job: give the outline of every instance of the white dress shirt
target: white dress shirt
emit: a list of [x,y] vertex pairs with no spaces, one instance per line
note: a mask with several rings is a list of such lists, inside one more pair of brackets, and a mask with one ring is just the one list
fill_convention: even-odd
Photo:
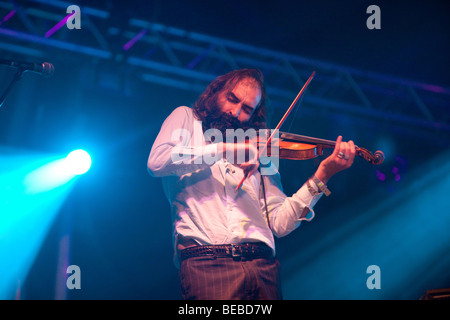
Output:
[[[257,171],[245,180],[241,188],[236,192],[236,187],[244,175],[242,169],[229,163],[225,158],[212,163],[209,159],[217,153],[217,144],[204,140],[201,124],[195,117],[192,108],[183,106],[175,109],[164,122],[151,150],[148,161],[149,173],[153,176],[162,178],[164,191],[170,203],[173,226],[173,235],[175,251],[180,237],[193,240],[201,245],[234,244],[248,242],[263,242],[272,248],[275,255],[275,244],[273,234],[279,237],[285,236],[300,226],[302,220],[310,221],[314,216],[313,207],[323,193],[312,196],[305,183],[292,197],[287,197],[283,192],[278,170],[271,175],[263,175],[269,220],[267,217],[261,183],[261,173]],[[301,219],[301,215],[306,207],[310,211]],[[174,261],[178,266],[177,253]]]

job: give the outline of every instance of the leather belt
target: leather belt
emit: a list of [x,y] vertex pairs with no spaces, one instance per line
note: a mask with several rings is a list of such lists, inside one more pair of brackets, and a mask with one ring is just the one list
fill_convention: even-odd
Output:
[[205,256],[218,257],[231,257],[235,259],[246,258],[244,259],[265,258],[269,258],[273,256],[273,250],[268,246],[261,242],[259,243],[247,243],[237,244],[215,245],[211,245],[195,246],[184,249],[180,251],[180,261],[190,258],[195,257]]

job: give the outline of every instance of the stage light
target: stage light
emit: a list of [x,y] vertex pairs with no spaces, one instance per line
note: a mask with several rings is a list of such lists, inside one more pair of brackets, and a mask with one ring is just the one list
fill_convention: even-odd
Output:
[[0,300],[13,298],[20,286],[25,280],[29,271],[54,220],[80,175],[88,171],[91,165],[91,158],[85,150],[76,150],[68,154],[52,156],[31,153],[0,147]]
[[76,175],[80,175],[85,173],[90,169],[92,162],[90,155],[85,151],[81,149],[79,149],[71,152],[66,158],[68,169],[70,172]]
[[91,157],[86,151],[79,149],[71,152],[65,157],[60,157],[47,162],[47,163],[33,170],[26,175],[24,182],[25,189],[28,194],[32,194],[49,191],[65,184],[77,176],[85,173],[90,169],[91,163]]

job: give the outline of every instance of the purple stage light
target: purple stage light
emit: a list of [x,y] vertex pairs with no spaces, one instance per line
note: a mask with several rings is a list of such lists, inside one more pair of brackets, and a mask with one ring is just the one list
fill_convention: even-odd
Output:
[[70,14],[69,14],[65,17],[53,27],[50,30],[46,32],[45,37],[45,38],[49,38],[50,37],[57,31],[67,23],[68,19],[76,13],[76,11],[74,11]]
[[139,40],[148,32],[146,31],[148,30],[144,29],[140,32],[134,37],[130,40],[124,45],[123,46],[123,50],[126,51],[127,51]]
[[5,22],[9,20],[16,12],[16,10],[13,10],[9,12],[2,20],[1,22],[0,20],[0,25],[1,25]]
[[381,181],[385,181],[386,177],[386,175],[382,172],[378,170],[376,170],[376,173],[375,173],[378,180]]

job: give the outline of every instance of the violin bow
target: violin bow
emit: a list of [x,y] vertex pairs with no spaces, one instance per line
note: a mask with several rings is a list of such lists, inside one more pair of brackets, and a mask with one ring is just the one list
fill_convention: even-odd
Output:
[[[269,138],[263,148],[261,152],[260,152],[258,148],[257,159],[258,161],[260,157],[260,156],[267,148],[267,147],[270,143],[273,137],[282,125],[289,114],[292,110],[295,105],[313,78],[315,74],[314,70],[312,73],[301,89],[296,97],[276,127],[272,132]],[[248,172],[242,179],[236,188],[236,191],[239,190],[248,175]]]

